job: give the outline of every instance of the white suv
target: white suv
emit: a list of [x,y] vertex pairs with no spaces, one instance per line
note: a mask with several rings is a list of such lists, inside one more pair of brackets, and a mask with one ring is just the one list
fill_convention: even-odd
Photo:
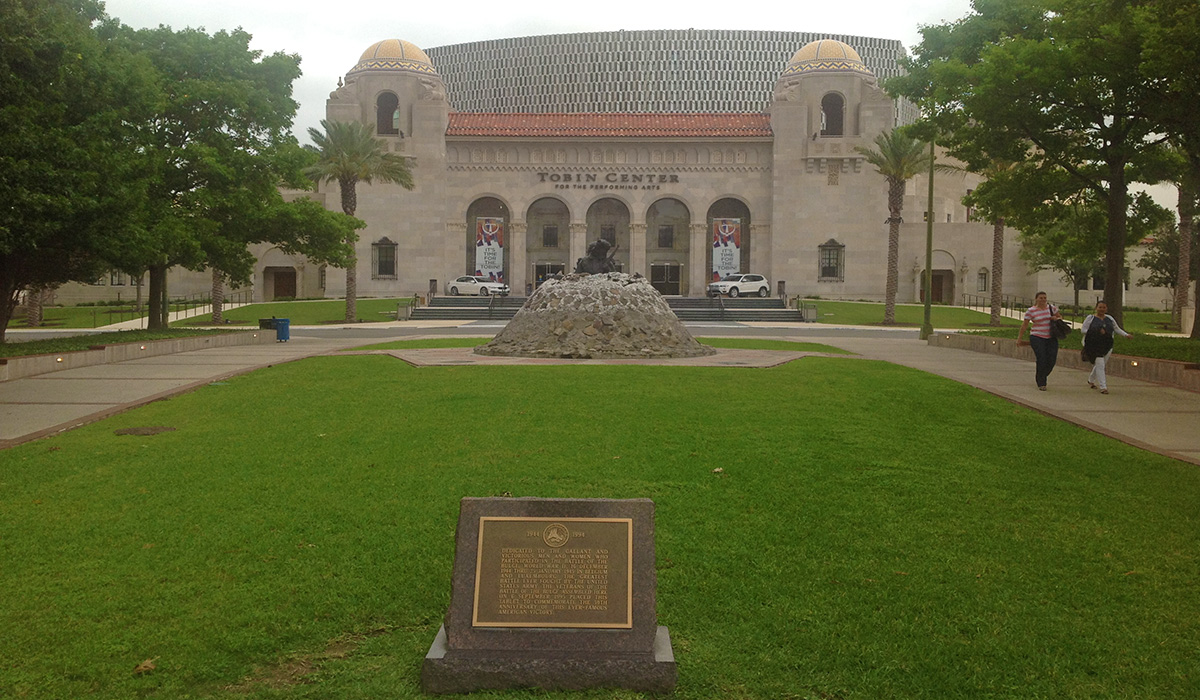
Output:
[[708,296],[714,296],[727,294],[732,298],[745,294],[756,294],[761,297],[767,297],[770,293],[770,284],[763,275],[749,274],[734,274],[728,275],[720,281],[709,284],[707,290]]
[[510,289],[507,284],[490,280],[485,276],[479,276],[465,275],[447,283],[448,294],[452,296],[465,295],[472,295],[487,296],[491,294],[503,296],[509,294]]

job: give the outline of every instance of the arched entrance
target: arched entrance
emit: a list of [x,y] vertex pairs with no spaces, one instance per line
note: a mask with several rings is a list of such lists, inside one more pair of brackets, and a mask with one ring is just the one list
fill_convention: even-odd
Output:
[[612,198],[604,198],[595,202],[589,207],[586,218],[587,229],[586,244],[601,238],[618,247],[614,258],[620,271],[628,271],[630,266],[630,213],[628,208],[622,201]]
[[651,284],[663,295],[678,295],[689,286],[689,273],[687,266],[690,250],[690,211],[681,201],[671,198],[665,198],[657,201],[648,208],[646,218],[646,258],[650,271]]
[[509,214],[507,206],[499,199],[492,197],[483,197],[474,201],[467,209],[464,270],[468,274],[483,275],[498,281],[506,281],[509,276],[508,261],[505,252],[508,235]]
[[570,214],[565,204],[560,200],[548,197],[533,201],[526,214],[526,250],[529,267],[534,285],[539,287],[550,275],[563,274],[572,271],[574,266],[570,259]]
[[724,198],[716,202],[709,208],[707,216],[707,227],[710,243],[706,257],[706,262],[710,280],[715,281],[728,274],[750,272],[750,213],[748,207],[738,199]]

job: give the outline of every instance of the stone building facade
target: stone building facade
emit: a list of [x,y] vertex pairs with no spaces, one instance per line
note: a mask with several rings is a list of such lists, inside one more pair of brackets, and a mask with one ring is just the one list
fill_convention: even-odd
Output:
[[[498,275],[520,296],[551,274],[572,269],[590,241],[604,236],[616,244],[621,270],[646,276],[665,294],[700,296],[715,273],[729,270],[731,242],[735,270],[765,274],[777,294],[877,301],[884,298],[887,248],[887,184],[856,148],[872,148],[875,137],[912,118],[883,89],[854,46],[832,38],[800,44],[766,85],[749,85],[730,104],[708,102],[685,90],[674,98],[679,110],[609,111],[642,103],[593,97],[638,89],[619,75],[586,79],[603,84],[586,101],[570,90],[556,103],[552,72],[535,64],[540,51],[629,45],[652,56],[683,55],[690,66],[719,53],[720,34],[679,30],[498,40],[435,50],[471,88],[456,91],[427,53],[405,40],[385,40],[368,47],[327,100],[327,119],[370,123],[387,149],[411,159],[417,187],[410,192],[388,184],[359,185],[357,216],[367,222],[358,245],[358,291],[361,296],[389,297],[448,292],[447,280],[478,272],[485,239]],[[934,212],[927,212],[927,180],[924,174],[909,181],[901,229],[899,302],[920,301],[927,215],[934,220],[933,300],[949,304],[990,294],[992,226],[972,220],[961,199],[981,181],[976,175],[939,175],[935,177]],[[254,277],[254,300],[344,296],[344,272],[261,246]],[[1027,298],[1045,288],[1057,303],[1069,303],[1072,293],[1053,272],[1030,273],[1021,259],[1014,230],[1006,231],[1004,293]],[[209,276],[184,271],[172,276],[171,293],[206,292]],[[863,43],[874,63],[895,68],[892,41],[845,37]],[[334,211],[340,209],[336,183],[322,183],[316,192],[287,192],[288,197],[312,197]],[[1125,298],[1128,305],[1160,306],[1165,290],[1131,286]],[[527,103],[509,98],[523,86],[538,97]],[[471,99],[472,112],[455,108],[454,94]],[[89,297],[103,296],[105,289],[76,285]],[[490,92],[510,101],[494,104],[479,101]],[[764,32],[759,34],[778,44],[788,33]],[[1082,292],[1081,303],[1091,303],[1101,292]],[[753,49],[756,36],[734,38]]]

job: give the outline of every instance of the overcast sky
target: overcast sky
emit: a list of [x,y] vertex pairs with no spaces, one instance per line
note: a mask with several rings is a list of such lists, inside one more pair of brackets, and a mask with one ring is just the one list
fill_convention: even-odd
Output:
[[294,129],[304,143],[307,128],[318,126],[328,94],[368,46],[385,38],[405,39],[423,48],[490,39],[572,32],[657,29],[740,29],[846,34],[900,40],[909,48],[919,41],[918,26],[957,20],[970,12],[970,0],[860,0],[856,2],[808,2],[787,6],[779,2],[688,3],[664,0],[605,0],[601,2],[574,0],[506,2],[470,0],[414,5],[391,0],[175,0],[105,0],[108,14],[135,28],[167,25],[175,29],[202,27],[210,32],[241,27],[254,36],[253,47],[266,53],[282,51],[301,55],[303,75],[294,85],[294,94],[300,105]]

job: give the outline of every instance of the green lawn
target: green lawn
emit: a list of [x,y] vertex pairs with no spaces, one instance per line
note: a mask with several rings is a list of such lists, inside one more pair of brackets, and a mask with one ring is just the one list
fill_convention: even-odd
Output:
[[[345,313],[345,301],[341,299],[258,303],[223,311],[223,317],[228,323],[236,325],[257,325],[260,318],[289,318],[292,326],[303,325],[334,324],[343,322]],[[412,303],[412,297],[400,298],[360,298],[357,302],[357,315],[361,322],[376,322],[394,320],[398,305]],[[189,326],[211,324],[211,315],[207,314],[172,323],[176,326]]]
[[[882,325],[885,305],[880,303],[838,301],[803,299],[804,304],[816,304],[818,311],[817,322],[822,323],[845,325]],[[991,318],[988,313],[957,307],[934,305],[931,309],[932,324],[937,328],[960,328],[987,327]],[[895,312],[897,325],[918,327],[924,322],[924,306],[912,304],[897,304]],[[1009,319],[1002,319],[1003,325],[1014,325],[1019,326],[1020,322]]]
[[[619,366],[413,367],[388,356],[337,356],[273,366],[0,454],[0,698],[418,698],[419,667],[448,605],[457,505],[462,496],[649,497],[657,503],[658,619],[670,627],[679,666],[678,699],[1063,698],[1200,698],[1196,651],[1200,646],[1200,469],[1150,454],[938,377],[861,358],[809,358],[772,369]],[[553,693],[514,691],[473,698],[643,698],[631,692]],[[177,429],[150,436],[117,436],[114,430],[148,425]],[[731,401],[743,396],[758,408],[731,411]],[[151,658],[156,669],[135,675],[135,666]]]

